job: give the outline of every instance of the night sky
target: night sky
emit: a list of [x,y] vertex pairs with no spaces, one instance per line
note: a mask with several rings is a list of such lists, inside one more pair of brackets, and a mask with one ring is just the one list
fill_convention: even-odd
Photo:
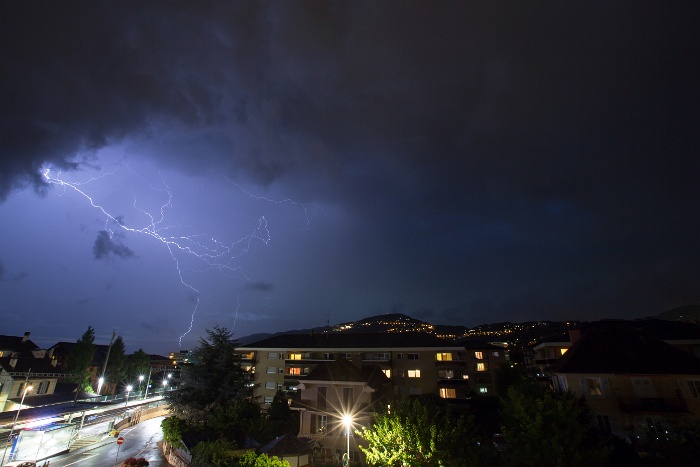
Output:
[[235,336],[321,326],[396,311],[437,324],[475,325],[492,322],[561,319],[635,318],[655,315],[676,306],[700,303],[699,9],[697,2],[374,1],[178,2],[3,1],[0,11],[0,334],[19,335],[28,330],[40,346],[79,338],[89,324],[97,330],[97,343],[108,343],[112,329],[124,337],[128,349],[162,353],[192,346],[215,324],[233,329]]

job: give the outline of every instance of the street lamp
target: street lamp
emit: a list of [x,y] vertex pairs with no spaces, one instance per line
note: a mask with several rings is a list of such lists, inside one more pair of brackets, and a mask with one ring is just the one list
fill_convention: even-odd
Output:
[[132,385],[127,385],[126,388],[126,397],[125,408],[127,407],[129,398],[129,395],[133,388]]
[[139,393],[141,393],[142,389],[142,385],[145,378],[143,375],[139,375]]
[[347,439],[347,450],[343,464],[344,467],[348,466],[350,461],[350,431],[352,427],[353,418],[350,414],[346,414],[342,416],[342,422],[346,429]]
[[[150,385],[150,381],[151,377],[152,368],[149,368],[149,372],[147,381],[143,398],[144,399],[147,397],[148,391]],[[142,377],[139,378],[142,379]]]
[[164,395],[168,384],[168,380],[166,379],[164,379],[162,383],[163,387],[163,393]]
[[[27,392],[33,389],[33,386],[29,385],[25,387],[25,388],[22,394],[21,402],[14,419],[13,422],[10,433],[8,436],[7,441],[11,440],[16,424],[26,396]],[[4,464],[7,448],[7,443],[6,441],[5,448],[3,454],[2,461],[0,461],[0,465]]]

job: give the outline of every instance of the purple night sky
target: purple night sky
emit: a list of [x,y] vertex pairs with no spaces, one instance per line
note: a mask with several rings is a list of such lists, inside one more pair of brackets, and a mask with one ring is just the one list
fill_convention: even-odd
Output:
[[676,306],[700,303],[699,9],[695,2],[586,2],[372,1],[135,2],[1,2],[0,16],[0,334],[19,335],[28,330],[40,346],[79,338],[89,324],[96,328],[97,343],[107,343],[113,328],[123,336],[129,352],[140,348],[156,354],[190,347],[214,324],[233,328],[235,337],[331,324],[398,311],[434,323],[472,326],[487,322],[562,319],[634,318],[655,315]]

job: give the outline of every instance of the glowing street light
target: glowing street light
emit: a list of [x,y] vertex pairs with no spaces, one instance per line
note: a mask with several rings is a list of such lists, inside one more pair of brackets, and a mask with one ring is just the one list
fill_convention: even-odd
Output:
[[353,421],[353,417],[349,414],[344,414],[342,417],[342,422],[346,429],[347,441],[347,451],[344,456],[343,462],[343,466],[346,467],[349,465],[350,459],[350,441],[349,443],[350,435],[350,431],[352,427]]
[[[7,440],[10,441],[12,437],[16,424],[26,396],[27,392],[33,389],[33,386],[27,385],[24,390],[22,394],[21,402],[16,414]],[[7,445],[6,443],[2,458],[2,461],[0,461],[0,465],[4,464],[7,449]]]
[[166,379],[164,379],[162,383],[163,387],[163,393],[165,393],[168,383],[168,380]]
[[133,388],[133,386],[131,385],[127,385],[126,388],[126,397],[125,408],[127,407],[129,398],[129,395]]

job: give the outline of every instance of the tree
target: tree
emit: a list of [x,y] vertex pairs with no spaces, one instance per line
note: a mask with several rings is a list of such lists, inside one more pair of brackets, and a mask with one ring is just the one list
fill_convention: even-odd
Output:
[[84,333],[76,342],[69,354],[65,372],[74,375],[79,375],[72,378],[74,382],[78,383],[80,389],[87,392],[92,392],[93,389],[90,382],[90,373],[89,368],[92,366],[95,353],[97,348],[94,342],[95,336],[95,332],[92,326],[88,326],[87,330]]
[[106,368],[106,377],[108,381],[116,386],[124,381],[126,376],[126,364],[125,345],[122,336],[118,336],[112,344]]
[[357,433],[368,442],[367,448],[360,446],[370,464],[385,466],[460,467],[466,465],[487,465],[491,463],[491,453],[485,449],[471,418],[455,416],[445,404],[434,398],[402,398],[392,405],[390,412],[375,413],[373,422],[369,427],[365,427]]
[[525,466],[588,466],[603,465],[611,450],[606,440],[593,424],[593,416],[584,399],[578,399],[569,392],[562,393],[556,392],[532,382],[524,382],[508,389],[507,397],[502,401],[503,432],[511,448],[507,454],[508,460],[512,465]]
[[148,374],[150,366],[150,356],[141,349],[139,349],[132,354],[127,356],[126,361],[126,376],[129,382],[136,382],[139,376],[142,376]]
[[191,465],[195,467],[206,467],[210,466],[225,467],[237,465],[237,457],[235,453],[237,446],[235,442],[222,438],[211,441],[203,441],[198,443],[192,450],[192,460]]
[[296,435],[298,431],[299,422],[298,417],[298,412],[290,410],[288,401],[281,391],[277,391],[269,408],[267,413],[267,417],[272,434],[274,437],[283,435],[289,433]]
[[206,330],[207,338],[200,338],[198,347],[192,352],[192,364],[182,368],[180,389],[167,394],[166,399],[173,413],[193,426],[204,424],[212,420],[218,411],[230,410],[232,401],[249,399],[252,395],[249,372],[240,365],[240,359],[235,353],[237,344],[229,330],[224,327],[215,326],[213,330]]
[[249,451],[237,459],[237,466],[242,467],[290,467],[289,461],[281,460],[277,456],[270,457],[266,453],[258,454],[251,451]]
[[182,441],[182,437],[187,429],[186,423],[182,420],[173,416],[164,419],[161,423],[161,426],[163,434],[163,440],[168,443],[177,448],[183,448],[185,447]]

